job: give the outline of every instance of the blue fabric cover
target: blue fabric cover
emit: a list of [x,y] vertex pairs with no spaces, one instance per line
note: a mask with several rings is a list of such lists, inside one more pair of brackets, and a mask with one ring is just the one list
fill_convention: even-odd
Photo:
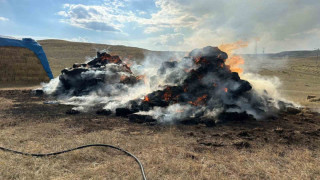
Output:
[[22,47],[27,48],[34,52],[36,55],[40,60],[43,67],[47,74],[50,79],[53,79],[53,75],[50,68],[49,63],[46,56],[45,52],[44,52],[42,47],[39,43],[34,40],[30,38],[23,38],[22,40],[4,37],[1,37],[0,35],[0,46]]

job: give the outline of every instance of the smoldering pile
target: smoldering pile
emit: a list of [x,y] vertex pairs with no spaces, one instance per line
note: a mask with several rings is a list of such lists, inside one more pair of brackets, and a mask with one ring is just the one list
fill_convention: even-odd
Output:
[[[240,78],[238,72],[232,72],[229,66],[224,63],[229,56],[216,47],[209,46],[202,49],[196,49],[190,52],[188,57],[184,57],[181,61],[165,61],[158,69],[156,75],[144,75],[144,78],[149,78],[149,84],[144,83],[141,79],[142,76],[135,75],[128,66],[121,61],[119,57],[110,55],[106,53],[98,53],[97,58],[85,64],[76,64],[71,68],[63,70],[61,75],[55,81],[44,87],[44,91],[49,94],[65,99],[65,104],[77,105],[77,110],[88,110],[87,106],[99,113],[108,115],[114,113],[120,116],[127,116],[131,121],[146,122],[153,122],[153,121],[170,123],[175,122],[193,122],[197,123],[204,122],[208,124],[212,122],[244,119],[248,118],[257,119],[262,119],[274,114],[279,108],[283,107],[285,103],[271,98],[266,91],[262,94],[257,93],[252,87],[249,82]],[[130,96],[130,92],[139,92],[134,96]]]
[[55,90],[55,95],[67,94],[73,96],[80,96],[87,95],[94,91],[103,93],[103,95],[107,95],[111,96],[108,90],[106,85],[111,84],[116,84],[119,91],[123,90],[123,85],[127,84],[131,85],[136,83],[140,80],[139,77],[133,75],[129,67],[117,56],[112,56],[104,52],[102,53],[98,52],[96,58],[87,63],[81,64],[74,64],[72,68],[67,68],[61,71],[61,75],[59,77],[60,84]]

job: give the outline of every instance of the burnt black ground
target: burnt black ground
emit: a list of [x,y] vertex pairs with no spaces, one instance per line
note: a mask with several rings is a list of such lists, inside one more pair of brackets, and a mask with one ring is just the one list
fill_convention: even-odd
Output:
[[[194,148],[200,151],[209,148],[220,148],[226,146],[232,146],[238,148],[245,148],[260,147],[268,144],[294,146],[302,146],[310,149],[319,148],[320,144],[320,115],[307,109],[303,109],[300,113],[296,114],[284,113],[280,113],[277,118],[261,121],[250,120],[248,121],[234,121],[217,125],[213,127],[207,127],[203,124],[195,125],[176,125],[176,133],[187,138],[196,139],[197,144],[193,144]],[[66,128],[72,130],[73,128],[80,133],[85,133],[95,131],[116,129],[122,127],[126,127],[130,130],[135,131],[139,131],[152,130],[153,133],[160,133],[164,130],[173,126],[169,125],[154,125],[131,123],[128,118],[122,117],[98,115],[94,112],[90,113],[83,113],[71,115],[65,113],[73,107],[69,106],[54,104],[43,104],[48,98],[44,96],[36,96],[29,90],[0,90],[0,97],[11,100],[14,104],[8,108],[4,108],[0,113],[0,129],[4,129],[11,126],[17,126],[22,123],[26,124],[53,122],[60,123],[62,128]]]

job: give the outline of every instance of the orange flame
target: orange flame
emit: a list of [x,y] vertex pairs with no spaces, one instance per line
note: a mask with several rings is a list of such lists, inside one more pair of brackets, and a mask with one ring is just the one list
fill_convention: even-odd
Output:
[[107,54],[101,57],[102,62],[103,61],[107,61],[109,63],[117,63],[115,64],[120,63],[121,63],[120,57],[118,56],[112,56],[108,54]]
[[144,75],[140,75],[135,78],[138,80],[143,80],[144,84],[148,84],[148,81],[146,76]]
[[224,90],[227,94],[228,91],[228,88],[224,88]]
[[175,111],[178,113],[181,113],[185,111],[181,109],[179,109]]
[[226,61],[226,63],[229,67],[232,72],[236,72],[241,73],[243,72],[243,69],[239,67],[239,65],[244,64],[244,60],[241,56],[237,55],[234,55],[233,52],[234,50],[246,47],[248,46],[248,42],[241,41],[237,41],[237,42],[229,44],[223,44],[218,47],[221,50],[227,53],[228,54],[228,58]]
[[150,100],[148,96],[145,96],[143,101],[149,102]]
[[195,64],[208,64],[208,61],[203,57],[195,57],[194,60]]
[[198,64],[200,61],[200,57],[196,57],[195,59],[195,63]]
[[122,75],[121,77],[120,75],[120,82],[121,82],[125,81],[128,77],[126,75]]
[[186,84],[184,87],[184,92],[187,92],[188,90],[188,86]]
[[125,64],[129,67],[133,66],[132,65],[131,57],[130,56],[128,57],[123,58],[123,60],[122,60],[124,63]]
[[165,101],[169,101],[171,99],[172,95],[172,93],[170,87],[167,87],[166,90],[165,94],[164,92],[164,97]]
[[202,96],[197,98],[197,100],[193,102],[191,101],[188,102],[188,103],[193,105],[196,106],[204,104],[206,99],[207,99],[208,95],[206,94]]

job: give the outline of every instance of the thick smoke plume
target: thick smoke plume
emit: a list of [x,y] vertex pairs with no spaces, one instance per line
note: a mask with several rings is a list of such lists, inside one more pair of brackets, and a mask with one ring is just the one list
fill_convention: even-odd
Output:
[[[43,89],[45,93],[55,96],[61,103],[66,104],[74,105],[76,110],[83,111],[101,110],[119,115],[150,116],[160,122],[171,123],[188,119],[214,119],[218,121],[240,118],[252,117],[256,119],[261,119],[275,115],[276,111],[286,103],[276,98],[272,98],[273,95],[277,96],[276,92],[269,92],[265,89],[253,89],[260,82],[253,82],[254,86],[249,82],[240,78],[237,71],[241,70],[234,64],[232,56],[228,59],[228,54],[215,47],[208,47],[191,51],[187,56],[178,61],[165,61],[160,57],[147,58],[143,63],[139,65],[134,63],[130,66],[126,64],[117,56],[112,56],[106,53],[98,53],[96,58],[84,64],[76,64],[71,68],[63,70],[60,76],[44,86]],[[250,79],[250,75],[243,76]]]

